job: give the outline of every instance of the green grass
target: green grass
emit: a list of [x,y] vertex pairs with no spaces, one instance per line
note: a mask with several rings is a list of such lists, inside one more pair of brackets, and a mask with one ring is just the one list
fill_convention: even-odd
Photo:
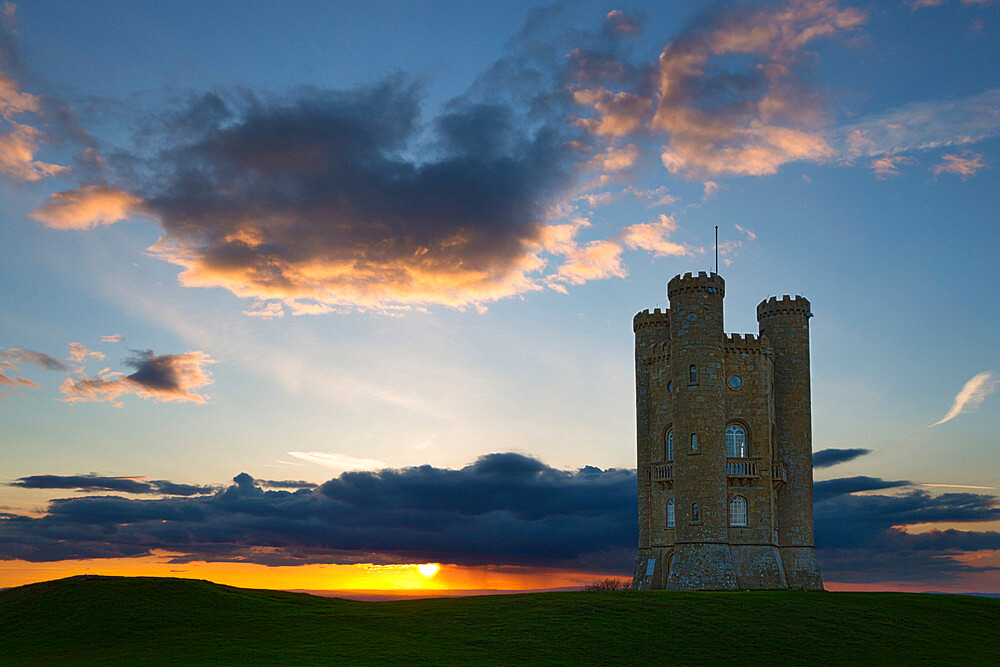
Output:
[[828,664],[1000,664],[1000,599],[925,594],[792,592],[788,591],[683,593],[660,592],[550,593],[382,602],[362,602],[274,591],[233,588],[196,580],[87,576],[47,582],[0,591],[0,664],[214,664],[447,663],[661,664],[665,663],[762,664],[781,662]]

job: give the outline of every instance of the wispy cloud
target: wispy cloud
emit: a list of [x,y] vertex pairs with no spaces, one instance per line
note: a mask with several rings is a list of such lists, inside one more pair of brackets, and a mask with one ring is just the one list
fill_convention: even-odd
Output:
[[987,167],[982,155],[973,153],[967,151],[961,154],[946,154],[942,156],[942,162],[933,168],[933,174],[950,173],[960,176],[963,180],[975,174],[983,169]]
[[106,335],[100,336],[100,341],[103,343],[119,343],[124,341],[125,337],[120,334],[112,334],[110,335]]
[[656,221],[649,223],[640,223],[628,226],[622,231],[622,238],[626,246],[633,249],[644,249],[658,257],[673,256],[687,256],[695,254],[693,249],[681,243],[671,241],[669,237],[678,227],[675,217],[661,214]]
[[992,372],[981,372],[969,380],[957,394],[949,411],[942,419],[932,424],[928,428],[943,424],[955,418],[960,414],[974,411],[979,408],[985,397],[995,390],[998,380]]
[[1000,87],[967,97],[945,100],[931,100],[911,103],[843,125],[832,131],[830,142],[841,158],[890,155],[914,151],[922,151],[971,144],[1000,135]]
[[344,471],[369,470],[373,471],[387,468],[388,466],[385,462],[376,459],[353,457],[345,454],[316,451],[304,452],[288,451],[289,456],[335,470]]
[[899,166],[912,163],[912,159],[905,156],[893,155],[885,155],[872,160],[871,165],[872,171],[876,178],[883,179],[900,175]]
[[17,394],[20,387],[39,388],[40,384],[15,373],[22,364],[31,364],[47,370],[65,371],[67,368],[64,362],[45,353],[29,349],[15,348],[0,348],[0,398],[6,398],[9,394],[4,389],[10,390]]

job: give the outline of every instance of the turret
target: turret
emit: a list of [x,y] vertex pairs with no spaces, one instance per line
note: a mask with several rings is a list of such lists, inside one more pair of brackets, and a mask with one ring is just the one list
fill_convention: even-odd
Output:
[[812,316],[810,301],[800,296],[785,295],[780,299],[771,297],[756,306],[760,334],[767,337],[773,349],[774,380],[775,452],[777,461],[787,463],[788,482],[777,494],[777,539],[790,588],[823,589],[814,552],[812,482],[811,405],[809,332],[809,320]]
[[666,586],[671,589],[736,589],[736,579],[728,545],[728,511],[725,481],[725,411],[723,343],[725,339],[723,317],[724,280],[718,274],[677,275],[667,283],[671,317],[670,327],[671,343],[670,378],[672,385],[674,452],[674,497],[683,501],[676,505],[675,550]]

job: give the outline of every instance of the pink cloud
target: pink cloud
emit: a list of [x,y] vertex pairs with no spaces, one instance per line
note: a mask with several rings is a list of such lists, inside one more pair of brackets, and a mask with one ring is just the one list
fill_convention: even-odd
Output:
[[[9,387],[15,390],[19,387],[39,388],[41,385],[27,378],[17,375],[12,371],[17,371],[21,365],[26,364],[34,365],[47,370],[66,370],[66,365],[62,361],[47,354],[33,350],[18,348],[0,348],[0,386]],[[9,396],[6,392],[0,390],[0,399]]]
[[871,168],[876,178],[884,179],[893,176],[898,176],[900,173],[898,166],[904,164],[909,164],[914,161],[908,157],[890,154],[874,159],[871,164]]
[[115,223],[141,210],[142,200],[137,197],[122,190],[102,185],[88,185],[77,189],[53,194],[46,203],[30,213],[31,217],[52,228],[68,230],[82,230]]
[[212,379],[206,365],[216,362],[207,354],[201,351],[192,351],[181,354],[156,356],[149,350],[126,362],[136,371],[129,375],[104,369],[96,377],[66,378],[60,386],[64,402],[109,402],[116,407],[123,407],[120,396],[131,395],[160,402],[186,402],[205,403],[208,397],[195,391],[211,383]]
[[87,359],[92,358],[98,360],[104,360],[105,356],[102,352],[90,350],[80,343],[72,342],[68,344],[68,353],[67,360],[75,364],[81,365],[85,363]]
[[623,278],[627,276],[627,271],[621,260],[622,247],[612,240],[596,240],[579,247],[567,249],[565,262],[548,279],[550,286],[558,291],[565,291],[564,285],[579,285],[589,281],[614,277]]
[[[641,129],[657,133],[665,137],[660,159],[670,172],[689,175],[771,175],[787,162],[828,158],[833,152],[824,136],[824,107],[820,98],[795,76],[801,50],[810,42],[858,27],[866,17],[856,8],[841,8],[832,0],[792,0],[780,6],[755,6],[726,10],[674,40],[661,53],[657,67],[657,83],[655,97],[600,88],[587,88],[574,91],[574,102],[594,110],[598,117],[581,119],[576,122],[596,136],[619,137],[635,134]],[[750,63],[735,71],[719,71],[718,62],[731,55],[751,55]]]
[[961,154],[944,154],[942,157],[942,162],[932,168],[933,174],[950,173],[960,176],[963,180],[988,167],[987,166],[982,155],[973,153],[967,151]]
[[660,257],[693,255],[692,249],[682,244],[670,241],[669,237],[677,228],[677,224],[674,218],[665,214],[661,214],[656,222],[635,224],[625,228],[622,233],[623,241],[628,248],[646,250]]

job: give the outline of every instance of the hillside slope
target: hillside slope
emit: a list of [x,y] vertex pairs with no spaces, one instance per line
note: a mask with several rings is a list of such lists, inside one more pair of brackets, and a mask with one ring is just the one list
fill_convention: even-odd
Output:
[[876,593],[741,592],[737,593],[549,593],[371,603],[265,590],[238,589],[197,580],[81,576],[0,591],[0,664],[83,663],[366,663],[387,662],[426,663],[539,662],[628,664],[658,662],[760,663],[764,662],[1000,664],[1000,600],[961,596]]

